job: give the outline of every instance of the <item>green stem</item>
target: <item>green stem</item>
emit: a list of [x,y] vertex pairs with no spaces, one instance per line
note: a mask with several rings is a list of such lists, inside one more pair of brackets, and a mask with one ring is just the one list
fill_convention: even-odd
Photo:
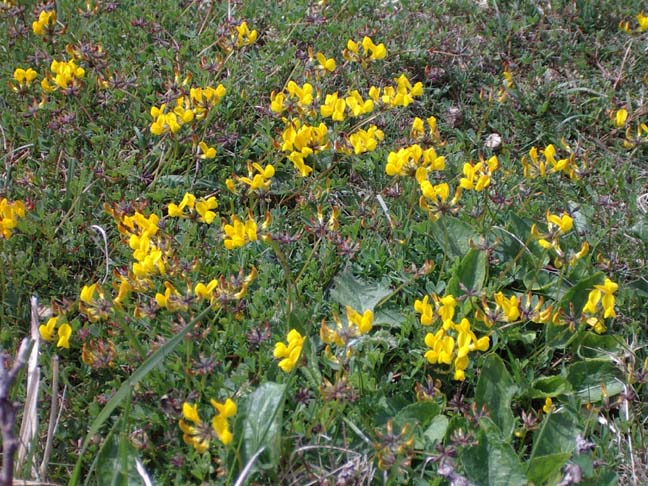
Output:
[[287,314],[291,312],[293,308],[293,292],[294,294],[295,300],[298,298],[296,284],[292,277],[292,275],[288,261],[285,255],[276,241],[271,238],[267,241],[272,248],[284,272],[288,293]]

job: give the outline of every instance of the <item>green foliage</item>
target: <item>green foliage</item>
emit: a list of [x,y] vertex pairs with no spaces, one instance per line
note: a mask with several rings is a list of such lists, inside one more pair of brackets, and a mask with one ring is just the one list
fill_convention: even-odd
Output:
[[[31,294],[41,302],[41,404],[56,392],[60,406],[46,480],[76,484],[139,484],[147,472],[156,484],[325,484],[456,484],[467,479],[478,485],[565,484],[570,468],[578,468],[585,484],[646,483],[643,395],[648,377],[645,343],[647,228],[646,219],[646,58],[642,54],[648,23],[633,1],[522,2],[518,1],[370,2],[357,0],[249,2],[20,2],[0,0],[0,143],[0,347],[12,350],[26,333]],[[56,18],[39,36],[32,26],[42,12],[56,11]],[[60,357],[62,390],[50,391],[53,356]],[[31,454],[41,459],[46,429],[35,436]],[[319,54],[336,62],[335,70],[320,64]],[[37,71],[29,82],[16,68]],[[13,395],[22,401],[27,393],[21,383]],[[49,420],[49,410],[39,408],[40,424]]]

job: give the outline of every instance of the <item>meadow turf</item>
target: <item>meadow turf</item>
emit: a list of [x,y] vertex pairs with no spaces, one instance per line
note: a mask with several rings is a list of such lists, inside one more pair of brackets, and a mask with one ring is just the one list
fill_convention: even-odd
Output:
[[40,380],[33,413],[28,408],[27,373],[21,373],[0,407],[17,406],[16,435],[23,420],[37,420],[36,433],[20,435],[23,449],[14,459],[16,478],[63,484],[223,484],[603,485],[648,483],[647,395],[648,107],[648,4],[634,1],[357,1],[24,1],[0,0],[0,342],[6,368],[12,365],[22,339],[30,335],[31,296],[37,297]]

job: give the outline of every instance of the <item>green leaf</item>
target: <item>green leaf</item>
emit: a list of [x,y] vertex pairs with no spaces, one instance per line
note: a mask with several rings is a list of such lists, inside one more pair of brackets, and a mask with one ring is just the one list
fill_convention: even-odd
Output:
[[242,450],[242,464],[245,465],[261,448],[265,448],[255,463],[255,469],[274,469],[278,465],[281,451],[281,443],[282,413],[284,401],[284,392],[287,385],[270,382],[265,382],[247,398],[246,405],[241,416],[242,422],[243,445]]
[[630,233],[643,241],[643,243],[648,244],[648,220],[644,219],[634,224],[630,229]]
[[562,394],[566,394],[572,391],[570,383],[562,376],[552,376],[548,377],[541,377],[535,380],[531,386],[531,390],[526,394],[531,398],[540,398],[555,397]]
[[468,478],[476,484],[483,486],[524,486],[528,484],[518,457],[510,444],[500,436],[499,427],[487,417],[483,417],[480,421],[480,431],[477,437],[480,444],[465,451],[460,455],[460,459]]
[[347,270],[341,274],[337,275],[334,280],[334,285],[330,292],[331,299],[343,306],[349,305],[355,310],[361,313],[367,310],[373,310],[377,303],[390,294],[391,290],[387,284],[381,283],[362,281],[353,276],[351,272]]
[[432,235],[443,250],[450,258],[462,257],[471,249],[470,242],[477,242],[480,236],[470,225],[457,218],[449,216],[444,217],[430,224]]
[[605,385],[605,391],[608,397],[616,395],[623,391],[623,376],[621,371],[608,360],[604,359],[592,359],[577,362],[571,365],[567,369],[567,380],[571,385],[574,390],[577,397],[590,402],[598,402],[604,397],[603,392],[602,385]]
[[456,296],[466,293],[461,290],[461,286],[471,291],[478,292],[482,289],[486,277],[487,269],[487,257],[486,252],[471,248],[468,252],[455,267],[452,272],[452,276],[448,284],[446,293]]
[[579,337],[579,339],[573,343],[576,347],[578,356],[584,359],[601,358],[608,357],[612,355],[617,355],[624,345],[619,337],[612,335],[602,335],[591,332],[583,332]]
[[517,392],[518,387],[514,382],[504,363],[500,357],[492,353],[486,358],[480,374],[476,389],[475,398],[478,408],[484,407],[490,412],[490,416],[496,425],[497,424],[504,437],[508,437],[513,433],[514,417],[511,408],[511,403],[513,395]]
[[447,430],[449,425],[449,419],[444,415],[438,415],[433,418],[430,424],[423,434],[424,439],[426,439],[428,447],[432,447],[437,443],[442,441],[445,436]]
[[441,412],[441,408],[439,404],[429,401],[423,401],[410,404],[402,408],[395,417],[394,421],[399,427],[403,427],[405,424],[413,422],[419,422],[424,428],[435,417]]
[[565,409],[557,412],[548,414],[543,421],[539,429],[534,436],[534,443],[527,472],[527,476],[530,481],[539,484],[545,483],[559,475],[562,467],[569,459],[576,446],[576,438],[582,432],[577,424],[577,418],[569,411]]
[[561,475],[561,469],[571,456],[571,453],[558,453],[537,457],[529,460],[527,475],[528,480],[534,484],[556,484]]

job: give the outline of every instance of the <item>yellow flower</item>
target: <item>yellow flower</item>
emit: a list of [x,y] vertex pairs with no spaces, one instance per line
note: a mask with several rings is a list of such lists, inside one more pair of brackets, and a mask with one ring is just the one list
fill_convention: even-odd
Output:
[[434,314],[432,305],[428,302],[430,297],[427,294],[422,301],[417,299],[414,304],[414,308],[417,313],[421,314],[420,319],[421,325],[426,326],[431,325],[434,321]]
[[38,19],[32,23],[32,29],[34,34],[40,36],[44,36],[48,32],[55,26],[56,22],[56,13],[53,9],[49,11],[41,11]]
[[6,239],[10,238],[13,233],[13,230],[16,228],[18,219],[25,217],[25,207],[22,201],[9,202],[5,197],[0,200],[0,231],[3,237]]
[[604,312],[603,317],[606,318],[615,317],[616,315],[614,308],[615,302],[615,298],[614,294],[618,289],[618,284],[606,277],[603,285],[595,285],[593,290],[589,293],[587,302],[583,308],[583,313],[596,314],[600,301]]
[[384,140],[384,133],[374,125],[371,125],[368,130],[360,129],[350,135],[349,140],[354,149],[354,153],[357,154],[374,151],[377,147],[378,142]]
[[199,146],[200,155],[197,156],[201,159],[212,159],[216,157],[216,150],[214,147],[208,146],[204,141],[200,141],[198,148]]
[[318,52],[316,58],[319,64],[321,69],[329,72],[333,72],[336,68],[336,64],[335,59],[331,58],[327,59],[324,53]]
[[372,329],[373,320],[374,316],[372,310],[365,310],[362,315],[360,314],[348,305],[347,304],[346,309],[347,318],[349,326],[353,325],[357,327],[359,334],[364,334],[368,332]]
[[640,13],[636,15],[637,22],[638,22],[639,26],[638,28],[639,32],[643,32],[647,30],[648,30],[648,16],[647,16],[642,12],[640,12]]
[[274,90],[271,94],[271,103],[270,107],[271,111],[279,114],[283,112],[286,108],[285,102],[286,100],[286,96],[284,92],[275,93]]
[[68,323],[64,323],[59,326],[57,334],[59,339],[58,338],[57,347],[69,349],[69,340],[73,331],[71,327]]
[[280,342],[276,342],[273,354],[274,358],[279,359],[279,367],[285,372],[290,372],[295,367],[300,357],[305,339],[296,329],[291,329],[287,336],[287,344]]
[[628,113],[626,109],[622,108],[617,111],[616,112],[614,116],[614,123],[615,127],[620,128],[624,127],[627,119]]
[[49,319],[46,324],[39,326],[39,333],[42,339],[49,342],[53,340],[54,330],[59,319],[59,316],[54,316]]
[[240,25],[235,27],[237,34],[236,46],[240,48],[241,47],[250,45],[254,43],[257,39],[257,30],[252,30],[250,31],[248,27],[247,22],[243,21]]
[[549,397],[547,397],[543,406],[542,409],[546,414],[549,414],[553,412],[554,408],[552,399]]
[[17,86],[12,84],[11,87],[14,92],[25,92],[29,87],[38,74],[34,69],[30,68],[26,69],[19,68],[15,69],[12,77],[18,84]]
[[218,206],[215,196],[212,196],[207,199],[201,199],[196,202],[195,209],[199,216],[199,221],[207,224],[211,224],[216,217],[216,213],[211,209],[216,209]]
[[237,408],[234,402],[229,398],[222,404],[212,399],[210,401],[213,407],[218,411],[218,415],[214,416],[212,420],[212,426],[214,431],[221,442],[225,445],[229,444],[233,438],[227,419],[234,416],[237,412]]
[[168,207],[168,216],[171,217],[188,217],[184,212],[184,208],[194,209],[196,199],[194,195],[190,193],[185,193],[179,205],[173,204],[175,203],[170,203]]
[[345,100],[338,98],[338,94],[336,91],[335,93],[326,95],[324,104],[320,108],[320,114],[325,118],[331,117],[335,121],[343,121],[346,104]]
[[231,224],[224,225],[223,229],[225,233],[224,245],[226,249],[230,250],[244,246],[248,241],[257,241],[257,225],[251,215],[248,216],[248,220],[244,223],[240,221],[236,215],[231,215]]
[[179,420],[179,426],[183,434],[183,439],[186,444],[195,448],[198,453],[202,454],[209,448],[210,440],[212,437],[211,429],[205,427],[198,413],[197,404],[193,405],[183,402],[182,413],[184,418]]

